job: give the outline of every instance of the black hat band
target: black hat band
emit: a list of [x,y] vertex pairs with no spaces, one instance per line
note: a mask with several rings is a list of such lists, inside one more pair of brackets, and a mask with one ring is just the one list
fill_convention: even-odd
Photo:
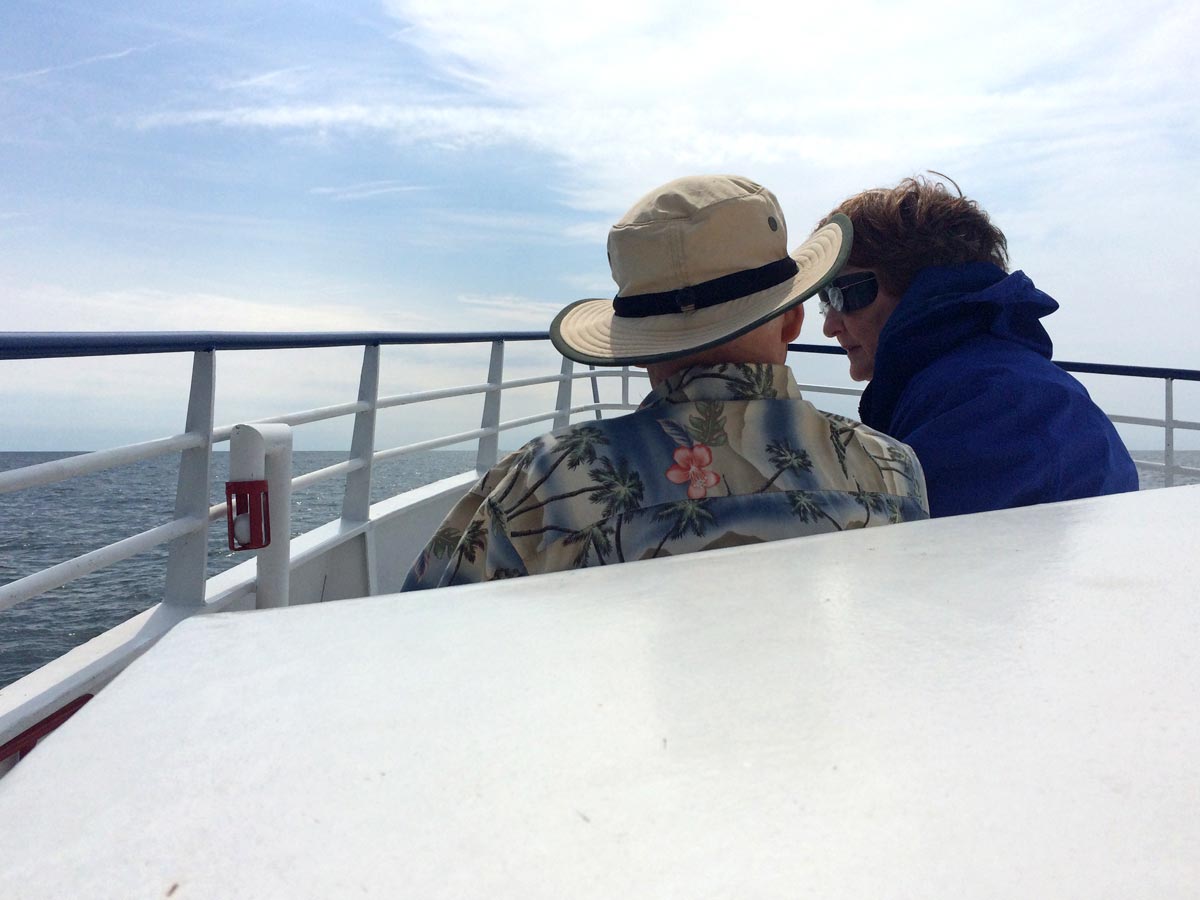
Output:
[[664,292],[615,297],[613,301],[614,316],[625,318],[640,318],[661,315],[686,313],[742,298],[774,287],[795,276],[799,270],[797,263],[790,256],[757,268],[738,272],[695,285]]

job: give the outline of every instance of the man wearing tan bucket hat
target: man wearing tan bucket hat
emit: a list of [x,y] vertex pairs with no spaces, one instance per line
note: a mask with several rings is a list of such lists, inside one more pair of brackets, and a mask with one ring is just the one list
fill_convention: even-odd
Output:
[[788,344],[800,334],[804,302],[834,278],[850,251],[851,225],[844,217],[834,217],[789,255],[784,217],[771,191],[737,176],[694,176],[670,182],[644,196],[609,232],[608,247],[612,275],[619,289],[614,300],[582,300],[563,309],[551,326],[552,343],[568,358],[588,364],[645,366],[653,389],[635,412],[616,418],[572,425],[535,439],[499,463],[456,505],[412,567],[403,589],[418,589],[675,555],[701,550],[926,518],[925,484],[920,466],[909,447],[844,417],[820,411],[803,399],[785,362]]

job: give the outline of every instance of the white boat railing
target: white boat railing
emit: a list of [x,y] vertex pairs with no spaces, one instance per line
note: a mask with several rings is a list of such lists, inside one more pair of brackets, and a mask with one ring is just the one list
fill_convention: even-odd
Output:
[[[135,555],[168,543],[166,585],[157,626],[145,629],[140,641],[153,641],[183,617],[215,607],[208,603],[208,526],[226,517],[226,503],[209,504],[214,447],[229,441],[235,425],[214,426],[216,354],[240,350],[355,346],[363,348],[358,395],[353,401],[254,420],[253,424],[281,424],[295,427],[343,417],[355,418],[348,459],[290,480],[290,490],[299,491],[336,477],[345,477],[340,534],[370,521],[372,472],[375,464],[417,452],[476,442],[475,471],[484,472],[498,461],[500,434],[548,421],[554,429],[570,424],[573,416],[633,410],[629,381],[646,375],[629,369],[578,370],[566,359],[557,374],[504,380],[505,347],[510,342],[546,341],[545,333],[516,332],[446,335],[367,333],[310,335],[264,334],[0,334],[0,359],[38,359],[178,352],[193,353],[189,403],[184,431],[171,437],[102,450],[0,472],[0,494],[31,489],[170,454],[181,454],[173,519],[0,586],[1,611]],[[379,396],[380,348],[385,345],[423,345],[484,342],[491,349],[486,382],[386,396]],[[376,416],[381,410],[477,395],[484,397],[479,427],[398,446],[376,449]],[[1114,422],[1163,428],[1164,462],[1138,461],[1139,468],[1163,472],[1164,483],[1171,487],[1177,475],[1200,477],[1200,469],[1175,465],[1174,440],[1176,430],[1200,430],[1200,424],[1174,417],[1174,381],[1200,381],[1200,372],[1060,362],[1069,371],[1162,379],[1166,388],[1163,419],[1112,415]],[[557,397],[552,409],[508,420],[500,419],[501,393],[519,388],[556,383]],[[81,681],[72,689],[66,684],[40,705],[52,711],[77,698],[86,685]],[[0,702],[0,749],[30,716],[6,717],[5,703]],[[804,392],[857,396],[858,388],[803,383]],[[601,402],[600,380],[619,379],[620,401]],[[590,402],[573,403],[573,384],[583,379],[591,383]],[[793,345],[791,350],[808,353],[840,353],[829,346]],[[129,649],[130,658],[145,647]]]
[[[208,504],[212,449],[228,440],[235,425],[213,426],[217,350],[361,345],[364,349],[358,400],[254,420],[254,424],[285,424],[293,427],[350,416],[356,417],[348,460],[293,478],[290,488],[295,492],[334,478],[346,476],[342,519],[361,523],[368,518],[372,465],[418,452],[477,441],[476,470],[482,474],[498,460],[500,433],[548,421],[557,429],[579,414],[629,411],[636,406],[630,399],[630,378],[646,377],[629,369],[575,371],[572,361],[564,360],[559,374],[503,380],[506,342],[546,339],[541,333],[462,335],[383,335],[373,333],[321,336],[276,334],[174,335],[0,335],[0,359],[193,351],[192,379],[185,432],[171,437],[104,450],[0,472],[0,493],[30,489],[173,453],[182,453],[175,514],[171,521],[0,586],[0,611],[156,546],[171,542],[165,603],[191,608],[204,604],[208,525],[226,517],[225,503]],[[380,397],[378,393],[380,346],[388,343],[435,344],[447,341],[489,343],[490,358],[487,382]],[[473,395],[485,395],[479,428],[389,448],[375,449],[375,417],[380,410]],[[1161,472],[1168,487],[1177,475],[1200,477],[1200,470],[1174,464],[1175,430],[1200,430],[1200,423],[1173,417],[1173,383],[1180,378],[1200,381],[1200,372],[1078,363],[1059,363],[1069,371],[1162,379],[1165,385],[1164,418],[1112,415],[1113,422],[1161,428],[1164,434],[1164,462],[1137,460],[1139,468]],[[502,391],[544,384],[559,384],[558,396],[553,410],[502,421],[499,401]],[[600,403],[598,380],[621,379],[621,402]],[[801,384],[804,392],[858,396],[860,389],[817,384]],[[571,385],[578,380],[590,381],[593,402],[573,405]],[[838,353],[834,347],[795,345],[791,349],[811,353]]]

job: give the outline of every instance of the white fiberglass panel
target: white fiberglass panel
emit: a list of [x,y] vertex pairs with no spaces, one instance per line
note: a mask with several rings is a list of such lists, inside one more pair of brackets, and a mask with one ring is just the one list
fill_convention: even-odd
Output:
[[191,619],[179,626],[0,782],[0,896],[9,897],[737,897],[1194,897],[1200,885],[1200,660],[1200,537],[1193,522],[1200,486],[875,529],[429,593]]

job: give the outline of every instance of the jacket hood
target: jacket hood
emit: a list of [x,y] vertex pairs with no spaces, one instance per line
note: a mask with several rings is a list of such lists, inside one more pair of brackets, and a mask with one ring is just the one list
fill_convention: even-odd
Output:
[[920,271],[883,327],[877,349],[872,380],[864,392],[859,412],[864,423],[887,430],[893,407],[911,378],[925,367],[969,340],[985,335],[1016,343],[1048,359],[1052,356],[1053,343],[1039,320],[1059,308],[1055,300],[1035,287],[1021,270],[1008,274],[991,263],[970,263],[956,266],[932,267]]
[[1052,355],[1052,341],[1039,320],[1058,309],[1057,301],[1038,289],[1021,270],[1008,274],[991,263],[971,263],[952,267],[930,267],[919,272],[882,330],[879,343],[882,350],[898,339],[903,341],[903,355],[924,354],[941,355],[965,338],[984,333],[1016,342],[1048,358]]

